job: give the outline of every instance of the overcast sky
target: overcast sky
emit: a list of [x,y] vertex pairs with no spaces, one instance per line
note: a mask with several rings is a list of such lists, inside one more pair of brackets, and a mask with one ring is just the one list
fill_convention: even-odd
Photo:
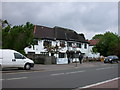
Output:
[[30,22],[34,24],[46,26],[51,27],[58,26],[71,29],[76,31],[78,33],[82,33],[85,35],[86,39],[90,39],[96,34],[102,34],[106,32],[106,31],[110,31],[118,33],[118,3],[116,2],[95,2],[97,3],[91,2],[51,2],[3,2],[2,5],[2,19],[7,19],[11,25],[19,25],[24,24],[29,21]]

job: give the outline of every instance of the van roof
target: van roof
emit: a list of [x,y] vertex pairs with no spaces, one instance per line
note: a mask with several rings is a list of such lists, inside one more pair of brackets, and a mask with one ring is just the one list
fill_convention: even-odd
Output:
[[9,49],[0,49],[0,51],[6,51],[17,52],[17,51]]

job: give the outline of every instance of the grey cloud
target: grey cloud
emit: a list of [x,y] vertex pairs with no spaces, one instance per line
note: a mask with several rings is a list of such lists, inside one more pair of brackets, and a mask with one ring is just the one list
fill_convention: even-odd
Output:
[[[23,24],[28,21],[34,23],[32,24],[36,24],[48,26],[50,27],[59,26],[72,29],[78,31],[76,32],[81,32],[86,33],[91,31],[93,35],[93,32],[96,32],[94,33],[102,32],[104,33],[106,29],[110,28],[111,29],[115,29],[117,26],[117,20],[118,22],[117,14],[117,3],[104,3],[106,2],[100,3],[95,3],[91,2],[87,3],[88,2],[81,3],[83,2],[74,3],[76,2],[63,3],[45,2],[46,3],[40,2],[34,2],[36,3],[30,2],[26,2],[28,3],[23,2],[11,3],[13,2],[5,3],[4,1],[3,6],[3,19],[7,19],[12,25],[16,25]],[[90,34],[85,37],[90,38]]]

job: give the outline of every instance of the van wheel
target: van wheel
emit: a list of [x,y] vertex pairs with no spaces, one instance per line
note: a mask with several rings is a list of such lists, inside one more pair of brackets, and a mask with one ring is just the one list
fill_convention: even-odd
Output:
[[25,70],[30,70],[31,68],[30,64],[26,64],[24,67]]

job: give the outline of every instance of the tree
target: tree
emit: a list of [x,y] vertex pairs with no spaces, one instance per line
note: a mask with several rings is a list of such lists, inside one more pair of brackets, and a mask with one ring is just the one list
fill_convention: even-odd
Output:
[[13,26],[11,29],[10,25],[9,25],[2,29],[2,37],[3,43],[2,44],[2,48],[13,49],[17,51],[22,53],[23,55],[24,53],[24,48],[32,44],[33,40],[33,31],[34,25],[29,22],[28,21],[25,25]]
[[103,36],[103,34],[98,34],[93,37],[91,38],[94,39],[101,39]]
[[118,35],[111,32],[106,32],[106,33],[100,36],[100,40],[99,43],[94,46],[93,49],[94,52],[98,52],[102,55],[106,56],[111,55],[115,55],[120,56],[120,47],[119,49],[120,41],[120,37]]
[[118,36],[118,41],[117,39],[118,44],[117,42],[112,49],[113,53],[118,56],[119,56],[120,59],[120,36]]

